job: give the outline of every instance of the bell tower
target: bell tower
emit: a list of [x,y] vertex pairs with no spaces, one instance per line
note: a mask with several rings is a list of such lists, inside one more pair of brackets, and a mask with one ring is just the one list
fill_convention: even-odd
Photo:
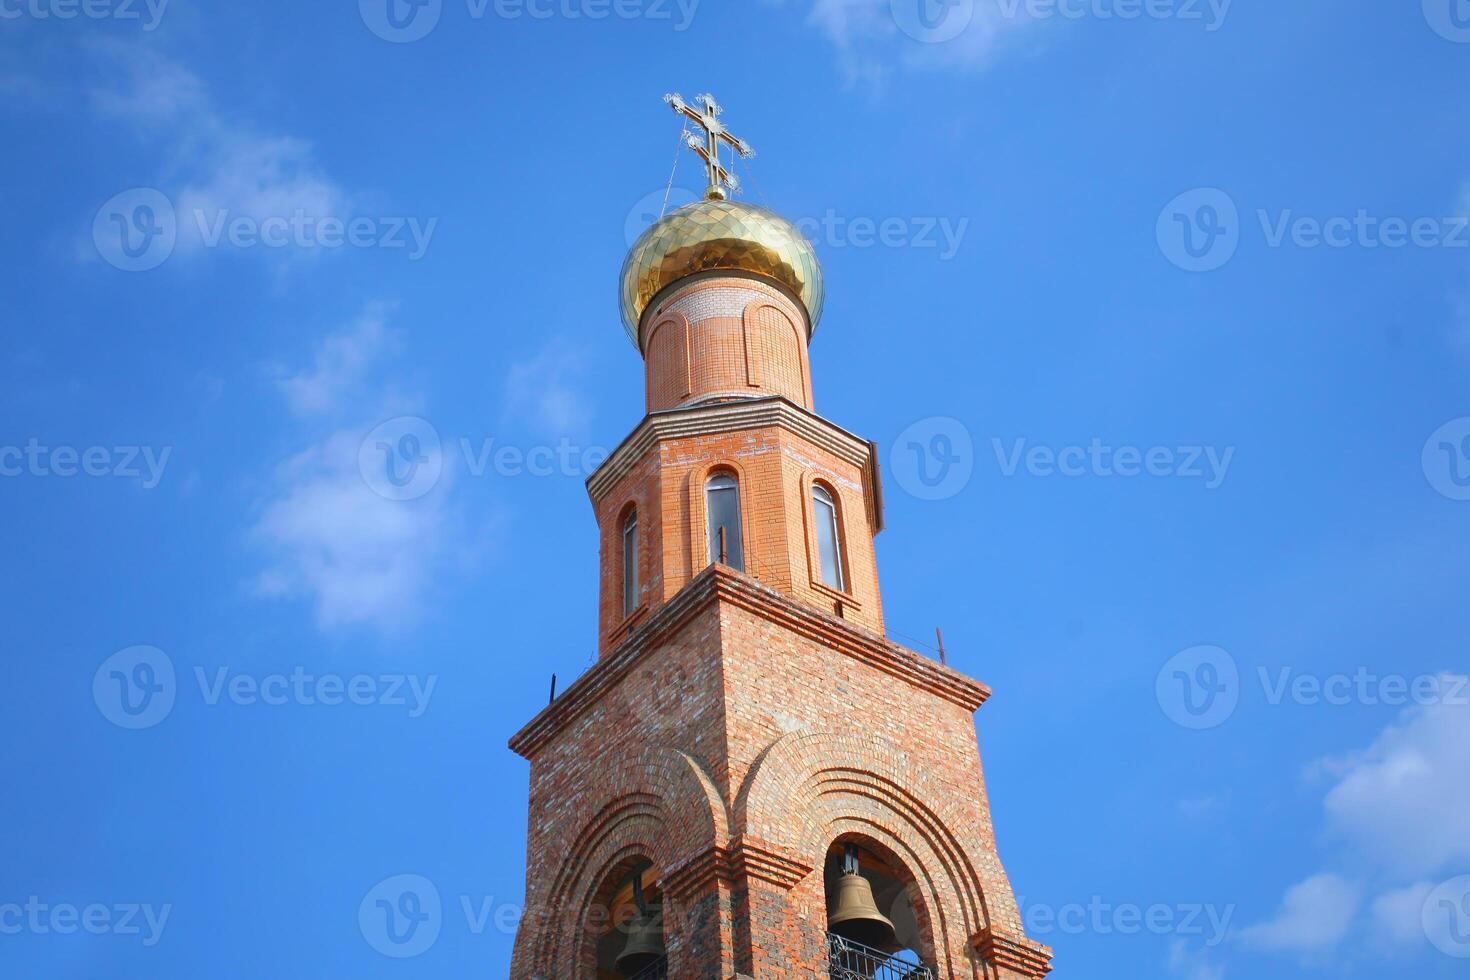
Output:
[[750,155],[750,146],[724,128],[715,99],[669,96],[709,174],[705,199],[664,215],[631,248],[621,274],[620,301],[625,328],[645,361],[645,416],[587,483],[600,534],[599,661],[510,740],[512,749],[532,762],[526,909],[516,940],[512,980],[875,978],[918,980],[1020,980],[1049,973],[1051,950],[1027,939],[996,848],[972,715],[990,695],[986,686],[885,639],[873,539],[884,523],[876,447],[816,414],[808,349],[824,305],[822,275],[812,247],[792,225],[769,210],[729,200],[735,183],[720,154]]

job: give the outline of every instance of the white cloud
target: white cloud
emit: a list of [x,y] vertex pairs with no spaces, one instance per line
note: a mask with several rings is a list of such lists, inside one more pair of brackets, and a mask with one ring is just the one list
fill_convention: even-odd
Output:
[[385,419],[417,412],[417,404],[386,394],[376,371],[393,335],[381,305],[368,305],[351,328],[323,339],[310,367],[277,382],[290,410],[307,422],[327,412],[368,420],[335,428],[277,467],[271,492],[262,502],[250,536],[266,556],[266,566],[253,583],[259,595],[309,601],[314,605],[317,623],[323,630],[364,625],[391,633],[413,624],[430,604],[430,590],[479,557],[483,536],[470,531],[460,513],[454,491],[455,468],[437,440],[420,445],[425,471],[440,474],[420,495],[408,500],[392,499],[369,484],[360,452],[365,438]]
[[1170,974],[1188,980],[1222,980],[1225,976],[1225,967],[1209,962],[1206,954],[1202,952],[1196,953],[1191,951],[1186,941],[1181,939],[1171,944],[1168,962]]
[[[310,142],[292,136],[263,132],[227,117],[214,103],[202,81],[186,68],[139,45],[105,44],[93,46],[109,70],[110,84],[91,90],[92,106],[101,116],[132,124],[141,137],[164,143],[172,178],[159,187],[174,203],[178,217],[178,248],[185,252],[199,248],[219,229],[219,216],[251,218],[258,222],[274,217],[290,220],[298,214],[310,219],[349,217],[350,202],[345,191],[319,169]],[[306,254],[321,249],[253,249],[257,252]]]
[[1270,951],[1309,953],[1331,949],[1343,940],[1363,898],[1359,886],[1335,874],[1319,874],[1289,888],[1284,895],[1279,912],[1273,920],[1242,930],[1238,938],[1247,945]]
[[[983,0],[949,2],[945,0],[906,0],[898,5],[889,0],[811,0],[808,22],[834,45],[850,82],[880,83],[894,68],[975,70],[989,67],[1011,39],[1036,22],[1027,16],[1025,5]],[[915,36],[920,10],[924,10],[943,35],[959,31],[945,40],[920,40],[928,35],[921,31]],[[945,30],[945,18],[956,18],[953,30]],[[910,32],[900,25],[898,10]]]
[[93,49],[106,64],[110,84],[92,89],[90,98],[96,110],[105,116],[127,120],[146,127],[173,126],[180,123],[193,123],[194,127],[219,125],[202,81],[181,66],[144,46],[116,43],[94,44]]
[[1388,727],[1364,753],[1322,764],[1339,779],[1326,796],[1325,807],[1330,830],[1351,843],[1357,851],[1378,862],[1387,875],[1401,882],[1470,862],[1470,710],[1470,679],[1457,675],[1443,675],[1440,680],[1441,702],[1408,710],[1397,723]]
[[1423,924],[1423,906],[1436,885],[1431,882],[1421,882],[1402,888],[1389,891],[1377,897],[1371,905],[1371,914],[1376,935],[1391,944],[1400,946],[1421,945],[1426,941]]
[[[1333,782],[1323,802],[1329,834],[1350,844],[1359,870],[1369,870],[1380,891],[1367,908],[1373,937],[1380,946],[1423,946],[1425,939],[1421,919],[1423,903],[1435,884],[1422,878],[1437,872],[1458,870],[1470,861],[1470,710],[1470,678],[1445,673],[1439,677],[1436,702],[1408,709],[1364,750],[1343,758],[1320,760],[1310,771],[1330,776]],[[1240,940],[1264,950],[1300,953],[1325,952],[1344,941],[1360,906],[1363,887],[1334,873],[1319,874],[1288,890],[1276,920],[1241,931]]]
[[341,408],[343,398],[361,388],[366,374],[380,355],[390,346],[393,336],[386,326],[386,309],[380,304],[372,304],[364,310],[352,327],[323,341],[317,350],[311,369],[280,379],[277,383],[293,413],[303,416],[327,413]]
[[1190,821],[1198,821],[1210,816],[1219,811],[1223,805],[1223,799],[1218,794],[1207,794],[1180,800],[1177,805],[1181,816]]
[[427,589],[446,557],[450,527],[447,488],[442,485],[417,501],[393,501],[376,494],[364,481],[358,469],[358,448],[367,430],[340,430],[282,465],[278,474],[278,495],[268,503],[252,532],[273,558],[256,583],[262,595],[310,598],[315,604],[317,623],[323,628],[370,624],[390,630],[408,625],[421,614]]
[[527,423],[544,436],[578,438],[586,434],[593,417],[593,408],[581,380],[590,362],[586,350],[559,338],[550,341],[528,359],[511,365],[506,377],[504,412],[506,418]]

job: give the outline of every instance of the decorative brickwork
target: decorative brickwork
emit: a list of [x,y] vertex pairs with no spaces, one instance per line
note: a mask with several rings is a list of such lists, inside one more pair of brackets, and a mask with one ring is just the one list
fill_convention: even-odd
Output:
[[[827,943],[822,861],[833,840],[854,838],[910,872],[909,893],[926,942],[922,954],[947,978],[1018,980],[1016,949],[1031,949],[1030,970],[1048,950],[1026,945],[1009,884],[996,854],[971,714],[989,696],[985,687],[876,635],[721,566],[711,566],[640,624],[511,742],[532,764],[527,915],[517,942],[513,978],[592,978],[589,956],[598,922],[597,890],[609,871],[636,857],[653,861],[665,890],[665,921],[671,976],[697,978],[821,976]],[[987,931],[1012,945],[978,942]]]
[[777,395],[811,411],[812,403],[804,312],[785,292],[755,279],[718,276],[697,279],[673,288],[645,315],[646,407],[651,412],[702,401]]
[[841,879],[845,893],[873,893],[857,917],[848,899],[831,929],[880,924],[944,980],[1040,980],[1050,969],[1051,950],[1026,939],[1010,884],[997,853],[973,716],[990,695],[986,686],[885,639],[874,540],[884,523],[877,448],[814,414],[807,343],[823,290],[813,254],[772,215],[755,222],[708,221],[684,214],[624,269],[624,314],[645,356],[647,416],[587,481],[601,541],[600,660],[510,741],[531,764],[526,913],[516,938],[511,980],[610,980],[667,956],[667,975],[678,980],[825,980],[829,971],[829,889],[846,867],[873,880]]
[[[825,612],[835,612],[840,602],[843,618],[879,633],[883,627],[874,544],[877,510],[876,465],[869,446],[844,431],[780,398],[676,409],[649,416],[588,482],[601,537],[601,648],[605,651],[620,641],[645,613],[665,603],[710,563],[704,489],[710,474],[728,471],[739,479],[746,573]],[[838,506],[845,590],[831,588],[821,582],[811,492],[818,481],[832,493]],[[638,510],[639,603],[630,616],[623,615],[623,527],[630,504]]]

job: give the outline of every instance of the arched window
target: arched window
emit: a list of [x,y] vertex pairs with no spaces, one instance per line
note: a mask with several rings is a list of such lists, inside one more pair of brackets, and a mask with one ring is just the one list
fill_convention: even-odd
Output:
[[722,473],[711,477],[706,483],[706,520],[708,531],[709,562],[721,561],[723,552],[723,563],[737,570],[744,571],[738,481],[731,475]]
[[[575,976],[599,977],[668,977],[667,969],[662,895],[658,869],[646,859],[634,858],[622,862],[612,869],[591,898],[585,921],[587,925],[580,962],[587,969],[576,971]],[[574,975],[558,971],[557,976]]]
[[623,594],[623,614],[625,618],[632,613],[637,606],[639,593],[638,570],[637,515],[636,507],[629,510],[622,528],[622,572]]
[[829,938],[829,970],[832,977],[902,977],[911,980],[935,980],[936,973],[924,963],[934,958],[926,916],[922,914],[912,874],[886,849],[880,851],[851,839],[838,841],[828,852],[824,872]]
[[819,485],[814,485],[812,493],[822,580],[824,584],[840,591],[845,589],[842,556],[837,511],[833,497],[827,489]]

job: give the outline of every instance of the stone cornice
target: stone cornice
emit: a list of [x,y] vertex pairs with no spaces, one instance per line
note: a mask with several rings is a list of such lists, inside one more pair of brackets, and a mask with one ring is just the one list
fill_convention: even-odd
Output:
[[989,966],[1014,972],[1033,980],[1040,980],[1051,972],[1052,949],[1023,937],[1013,937],[998,933],[988,927],[971,939],[971,944]]
[[729,880],[731,876],[731,864],[729,852],[724,847],[714,846],[692,857],[664,874],[660,880],[661,887],[670,895],[680,899],[701,894],[712,882]]
[[788,891],[814,870],[814,866],[770,843],[743,835],[732,841],[731,856],[731,871],[736,878],[753,879],[768,882]]
[[788,891],[813,871],[815,866],[787,853],[775,845],[742,835],[731,841],[728,847],[713,846],[687,859],[665,873],[660,880],[661,887],[670,895],[685,900],[697,896],[716,883],[736,887],[751,880],[763,881]]
[[621,681],[645,656],[659,649],[662,642],[715,601],[725,601],[818,642],[908,684],[974,712],[990,695],[989,687],[877,635],[809,607],[725,566],[712,564],[604,656],[509,741],[510,749],[530,760],[559,732]]
[[870,444],[829,421],[808,411],[779,395],[760,398],[672,408],[648,414],[585,482],[594,504],[656,444],[667,439],[710,434],[777,425],[862,468],[870,464]]

